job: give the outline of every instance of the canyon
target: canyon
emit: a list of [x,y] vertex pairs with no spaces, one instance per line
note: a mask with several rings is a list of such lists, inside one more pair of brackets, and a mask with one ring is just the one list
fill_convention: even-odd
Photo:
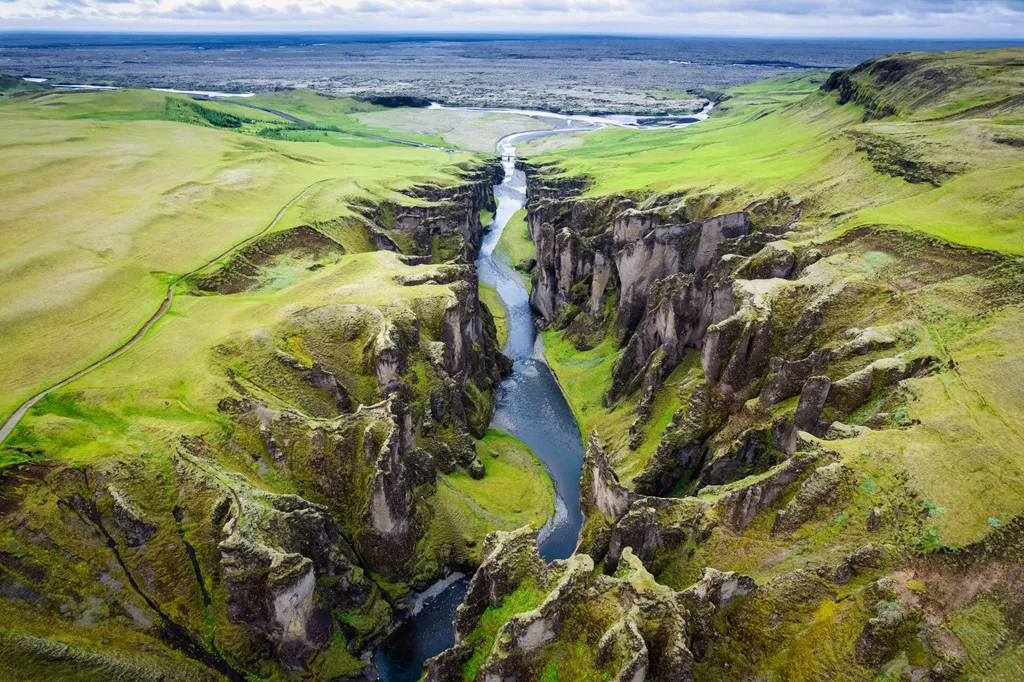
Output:
[[[0,473],[0,641],[5,675],[121,679],[542,680],[1011,680],[1020,669],[1021,558],[1020,375],[1024,270],[1013,227],[1019,216],[1019,146],[1008,143],[1020,110],[1020,50],[883,56],[832,74],[787,76],[721,93],[709,119],[685,129],[646,130],[578,125],[509,135],[494,156],[405,147],[378,180],[321,181],[280,210],[269,228],[179,279],[166,315],[124,355],[39,397],[8,431]],[[323,163],[311,142],[212,130],[209,110],[202,119],[161,123],[228,137],[224,159],[277,155],[303,167]],[[213,190],[188,185],[164,194],[168,203]],[[389,149],[386,141],[352,137],[353,149]],[[514,240],[529,255],[506,262],[502,245]]]

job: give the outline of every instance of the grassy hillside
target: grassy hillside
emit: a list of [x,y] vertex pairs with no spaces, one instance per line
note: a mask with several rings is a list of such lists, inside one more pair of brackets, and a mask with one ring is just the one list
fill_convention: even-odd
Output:
[[305,197],[278,226],[283,229],[309,218],[334,219],[347,213],[346,197],[387,193],[419,181],[453,182],[446,154],[351,137],[332,145],[263,140],[223,129],[165,121],[167,96],[152,91],[123,90],[108,92],[49,93],[0,102],[0,199],[5,207],[0,224],[0,266],[7,274],[0,283],[0,332],[6,352],[0,363],[0,382],[5,388],[0,409],[5,415],[30,395],[98,358],[131,336],[154,311],[172,278],[189,271],[264,228],[283,206],[314,182],[330,181]]
[[[739,209],[784,198],[801,205],[803,212],[794,229],[808,235],[821,235],[861,225],[880,223],[940,236],[956,243],[1024,254],[1024,195],[1018,183],[1024,172],[1024,155],[1012,141],[1024,138],[1024,105],[1019,94],[1024,88],[1024,49],[904,56],[870,61],[850,78],[857,92],[844,98],[836,84],[823,91],[824,74],[776,79],[734,90],[708,121],[679,131],[652,132],[611,129],[579,137],[576,146],[556,148],[542,158],[556,161],[568,172],[593,178],[588,194],[682,192],[710,212]],[[894,113],[877,120],[889,107]]]

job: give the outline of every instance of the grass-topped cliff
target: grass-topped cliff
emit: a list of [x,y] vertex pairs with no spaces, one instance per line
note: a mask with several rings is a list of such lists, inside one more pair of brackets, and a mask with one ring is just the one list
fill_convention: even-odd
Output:
[[[577,145],[556,148],[538,159],[555,161],[565,173],[591,178],[587,196],[684,192],[695,216],[753,207],[784,198],[803,207],[800,231],[826,234],[829,230],[880,223],[932,234],[957,243],[1021,254],[1021,204],[1015,188],[1024,162],[1013,140],[1020,138],[1022,53],[1018,48],[987,51],[899,55],[876,59],[837,76],[821,73],[783,77],[732,90],[709,121],[685,129],[656,132],[610,129],[576,137]],[[880,119],[878,107],[890,107],[894,113]],[[873,110],[864,106],[869,99],[881,103]]]
[[649,131],[614,129],[528,144],[529,232],[537,250],[531,301],[546,321],[545,352],[589,441],[581,490],[586,521],[574,559],[543,569],[512,537],[494,537],[457,622],[457,644],[432,664],[430,676],[486,679],[831,680],[1014,680],[1024,674],[1024,640],[1019,626],[1024,468],[1020,467],[1023,357],[1014,340],[1023,335],[1024,153],[1024,50],[889,55],[837,73],[804,73],[729,90],[709,120],[681,130]]
[[29,93],[0,100],[4,213],[0,329],[6,356],[0,366],[5,421],[28,398],[104,358],[109,361],[46,394],[16,420],[0,446],[0,592],[0,678],[283,679],[296,675],[324,679],[364,675],[370,651],[405,609],[407,595],[452,569],[475,567],[487,532],[543,524],[553,511],[554,487],[525,444],[488,428],[497,383],[507,366],[471,265],[500,165],[485,157],[412,147],[339,132],[344,102],[292,91],[253,102],[321,119],[323,129],[306,139],[265,112],[148,91],[65,92],[33,87]]

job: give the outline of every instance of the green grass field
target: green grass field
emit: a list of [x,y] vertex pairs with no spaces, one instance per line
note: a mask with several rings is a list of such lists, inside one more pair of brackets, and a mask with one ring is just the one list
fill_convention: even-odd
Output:
[[0,338],[6,351],[0,363],[0,412],[7,414],[27,397],[102,356],[130,337],[155,310],[171,279],[194,268],[265,227],[285,204],[314,182],[331,180],[302,199],[279,224],[280,230],[312,218],[328,220],[347,214],[345,197],[357,194],[385,194],[418,181],[451,182],[447,154],[349,137],[349,146],[271,141],[224,130],[164,121],[166,95],[138,89],[107,92],[46,93],[34,98],[24,97],[0,103],[0,166],[2,213],[0,220],[0,267],[6,275],[0,283]]
[[506,225],[495,249],[496,255],[512,268],[522,271],[526,268],[529,261],[536,254],[536,248],[529,236],[526,223],[527,210],[523,209],[515,213]]
[[[178,296],[167,315],[128,353],[43,400],[26,416],[4,445],[34,447],[69,462],[86,462],[98,456],[111,456],[121,451],[159,450],[182,435],[197,435],[219,430],[224,418],[218,414],[218,402],[229,389],[227,368],[236,363],[219,357],[214,349],[229,346],[248,352],[253,340],[276,337],[288,326],[297,309],[330,306],[324,317],[344,325],[348,305],[381,306],[449,295],[449,288],[440,285],[400,286],[393,278],[408,271],[391,252],[373,252],[343,256],[335,266],[323,269],[290,286],[269,293],[257,292],[227,296]],[[248,374],[241,365],[236,370]]]
[[[576,137],[574,143],[550,149],[539,158],[558,162],[568,173],[588,176],[594,181],[587,194],[683,192],[700,198],[717,212],[735,210],[783,196],[805,207],[796,229],[811,235],[880,223],[931,234],[967,245],[1024,254],[1024,192],[1018,180],[1024,175],[1024,160],[1017,147],[998,142],[998,138],[1020,136],[1022,115],[1018,105],[1006,104],[1004,109],[979,110],[972,116],[962,114],[980,101],[997,101],[1024,87],[1023,49],[945,54],[943,67],[975,70],[978,76],[967,86],[933,95],[926,107],[877,121],[864,122],[865,108],[854,102],[838,106],[835,92],[819,92],[822,73],[782,77],[732,90],[708,121],[681,130],[639,131],[612,128]],[[954,171],[937,186],[877,172],[857,136],[901,140],[896,163],[927,161]],[[898,109],[908,106],[910,85],[876,95]]]

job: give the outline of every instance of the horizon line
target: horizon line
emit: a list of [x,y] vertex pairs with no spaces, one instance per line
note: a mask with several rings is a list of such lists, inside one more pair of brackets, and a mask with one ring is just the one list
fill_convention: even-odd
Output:
[[862,42],[882,42],[898,40],[914,41],[981,42],[1017,42],[1024,48],[1024,39],[1019,36],[956,37],[950,36],[899,36],[873,37],[830,35],[783,35],[688,33],[652,33],[562,32],[528,31],[419,30],[413,29],[396,31],[378,30],[335,30],[321,31],[299,30],[211,30],[195,29],[159,30],[131,29],[127,30],[97,29],[16,29],[0,30],[0,37],[7,35],[43,35],[170,36],[372,36],[389,37],[430,37],[439,36],[558,38],[617,38],[660,39],[697,38],[773,40],[844,40]]

